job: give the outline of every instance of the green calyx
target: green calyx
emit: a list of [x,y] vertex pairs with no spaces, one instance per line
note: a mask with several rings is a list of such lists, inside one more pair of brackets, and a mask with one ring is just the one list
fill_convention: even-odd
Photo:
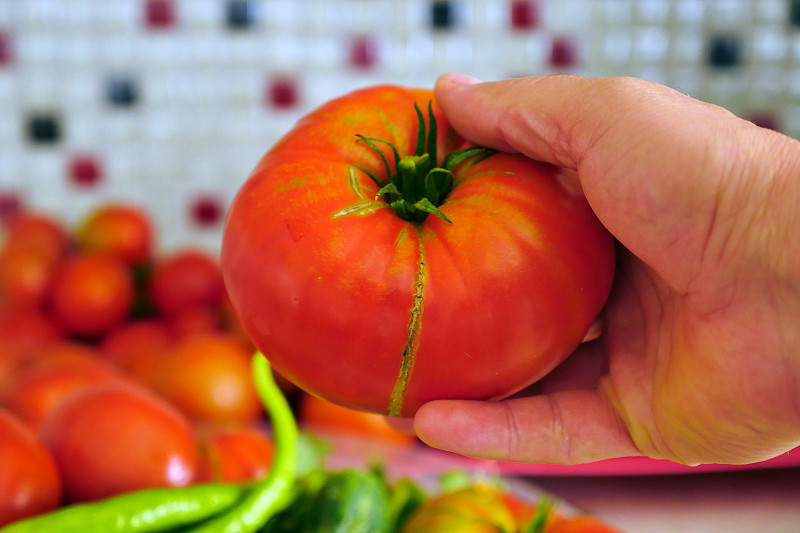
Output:
[[[376,198],[383,198],[398,216],[407,221],[418,223],[424,221],[428,214],[435,214],[447,222],[451,222],[439,208],[453,188],[454,184],[453,168],[468,160],[471,165],[494,154],[495,150],[477,146],[450,152],[444,158],[442,164],[438,166],[437,149],[437,125],[430,101],[428,108],[428,125],[427,129],[422,112],[415,102],[414,106],[418,119],[418,135],[414,154],[401,157],[395,146],[384,140],[357,134],[359,141],[364,142],[378,154],[384,162],[388,179],[383,181],[371,176],[379,188]],[[387,158],[375,143],[384,144],[391,149],[394,160],[394,173]]]

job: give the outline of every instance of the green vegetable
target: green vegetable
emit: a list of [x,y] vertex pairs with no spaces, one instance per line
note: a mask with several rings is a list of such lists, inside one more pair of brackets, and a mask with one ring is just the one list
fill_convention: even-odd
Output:
[[297,447],[298,429],[290,407],[278,386],[274,382],[269,364],[261,354],[257,353],[252,360],[254,377],[258,394],[262,401],[268,409],[271,419],[276,452],[268,476],[246,495],[242,502],[220,515],[202,524],[192,531],[198,532],[219,533],[250,533],[258,530],[277,512],[284,508],[291,502],[296,475],[298,451]]
[[73,533],[82,531],[91,532],[156,532],[205,519],[232,506],[243,494],[244,486],[220,484],[207,484],[181,488],[160,488],[128,493],[94,503],[71,505],[56,511],[13,523],[0,530],[4,533]]
[[252,361],[256,389],[271,417],[276,450],[272,468],[264,480],[251,485],[215,484],[194,485],[189,487],[149,489],[125,494],[94,503],[74,504],[53,512],[13,523],[2,529],[0,533],[71,533],[83,531],[97,533],[161,532],[179,528],[183,531],[206,531],[215,533],[254,532],[264,525],[270,517],[288,505],[294,495],[293,486],[296,476],[298,449],[298,430],[289,405],[272,378],[270,367],[262,355],[256,352]]
[[345,470],[330,475],[316,496],[313,503],[314,513],[310,516],[304,531],[308,533],[388,533],[391,529],[392,521],[388,490],[380,477],[373,472],[357,470]]

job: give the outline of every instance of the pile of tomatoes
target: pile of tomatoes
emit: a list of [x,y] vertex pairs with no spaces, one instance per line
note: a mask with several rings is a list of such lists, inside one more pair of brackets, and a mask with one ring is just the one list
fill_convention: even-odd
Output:
[[[202,250],[188,248],[158,254],[156,229],[146,212],[132,205],[110,204],[96,208],[73,229],[47,214],[22,212],[7,219],[0,228],[0,495],[0,525],[53,509],[66,503],[98,500],[116,494],[154,486],[181,486],[210,480],[236,481],[260,477],[269,469],[273,448],[250,374],[251,347],[228,301],[216,257]],[[361,416],[350,412],[336,414],[336,406],[315,405],[321,401],[302,397],[303,411],[318,422],[356,420]]]

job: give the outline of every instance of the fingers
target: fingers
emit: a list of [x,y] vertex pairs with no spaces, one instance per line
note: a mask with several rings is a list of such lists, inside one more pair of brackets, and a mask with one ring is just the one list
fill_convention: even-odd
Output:
[[598,147],[614,151],[626,150],[634,139],[656,149],[661,145],[665,135],[676,136],[676,127],[695,137],[707,136],[709,113],[727,114],[721,109],[698,101],[662,85],[634,78],[590,78],[562,75],[514,79],[484,83],[460,74],[447,74],[439,78],[435,87],[437,101],[456,130],[475,143],[506,151],[520,152],[532,158],[575,170],[591,151]]
[[496,402],[443,400],[428,403],[419,410],[415,418],[415,428],[418,436],[430,446],[476,458],[526,462],[562,464],[577,464],[615,457],[640,455],[616,413],[604,396],[596,391],[582,390]]

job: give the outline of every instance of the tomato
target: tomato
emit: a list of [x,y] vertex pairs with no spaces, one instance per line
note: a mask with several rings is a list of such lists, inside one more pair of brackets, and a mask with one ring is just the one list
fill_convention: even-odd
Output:
[[265,432],[254,427],[224,427],[209,428],[201,438],[202,459],[198,481],[213,481],[236,482],[262,478],[269,471],[274,453],[273,443]]
[[197,307],[184,310],[175,314],[167,319],[171,333],[176,337],[180,338],[205,333],[210,333],[222,331],[222,318],[220,310],[212,307]]
[[619,530],[605,524],[595,518],[588,516],[567,517],[555,516],[546,524],[545,533],[619,533]]
[[196,335],[184,338],[169,352],[160,371],[157,388],[166,398],[194,420],[224,423],[250,423],[259,418],[262,412],[261,404],[254,387],[251,376],[251,354],[244,345],[230,335],[222,333]]
[[474,485],[429,498],[413,511],[401,529],[402,533],[447,533],[451,532],[470,533],[496,533],[517,531],[515,519],[504,503],[502,491],[487,485]]
[[51,450],[62,474],[65,493],[70,502],[96,500],[129,491],[160,486],[184,486],[194,481],[198,462],[195,433],[190,423],[175,408],[145,389],[117,382],[89,387],[73,395],[47,418],[42,431],[43,440]]
[[147,213],[141,209],[132,205],[110,204],[99,207],[84,220],[77,231],[78,243],[84,250],[111,254],[132,265],[141,264],[151,259],[154,245],[153,225]]
[[[604,304],[610,289],[615,266],[614,243],[567,172],[514,154],[481,151],[454,152],[470,146],[454,132],[433,101],[428,119],[413,107],[427,108],[433,91],[384,86],[362,89],[328,103],[305,117],[263,157],[231,203],[223,236],[221,266],[232,303],[254,343],[270,360],[276,370],[312,394],[345,406],[389,415],[410,416],[426,401],[445,398],[492,399],[508,396],[544,376],[577,347]],[[434,160],[440,168],[426,175]],[[398,164],[387,142],[398,151]]]
[[184,311],[199,307],[213,307],[219,305],[224,295],[224,287],[218,261],[207,253],[196,249],[188,249],[175,252],[156,261],[149,282],[148,293],[156,309],[166,315],[176,315]]
[[15,311],[40,308],[45,300],[53,275],[58,263],[48,252],[29,246],[13,244],[4,248],[0,253],[0,307]]
[[20,245],[34,249],[44,253],[54,261],[63,258],[72,244],[71,237],[61,222],[53,217],[44,214],[29,212],[22,212],[13,216],[6,224],[5,246]]
[[64,263],[55,275],[51,295],[51,303],[53,314],[60,324],[71,333],[87,336],[101,334],[124,319],[131,311],[135,291],[132,273],[128,266],[117,259],[107,255],[92,253],[80,253],[72,257]]
[[122,379],[120,375],[109,366],[98,360],[92,349],[87,346],[69,342],[63,342],[46,348],[40,351],[32,362],[22,368],[6,387],[2,395],[2,404],[12,411],[34,432],[39,432],[45,419],[72,395],[93,384],[110,382]]
[[0,409],[0,496],[0,527],[11,522],[55,509],[61,502],[62,491],[60,475],[53,457],[41,441],[8,411]]
[[339,435],[346,435],[367,438],[373,441],[402,446],[410,446],[417,442],[415,437],[400,432],[391,427],[383,416],[373,413],[353,410],[310,395],[304,395],[299,406],[299,418],[304,427],[315,432]]
[[166,324],[161,321],[152,319],[124,322],[111,330],[104,336],[99,345],[100,357],[127,372],[145,384],[150,385],[155,385],[167,352],[172,347],[174,340]]

